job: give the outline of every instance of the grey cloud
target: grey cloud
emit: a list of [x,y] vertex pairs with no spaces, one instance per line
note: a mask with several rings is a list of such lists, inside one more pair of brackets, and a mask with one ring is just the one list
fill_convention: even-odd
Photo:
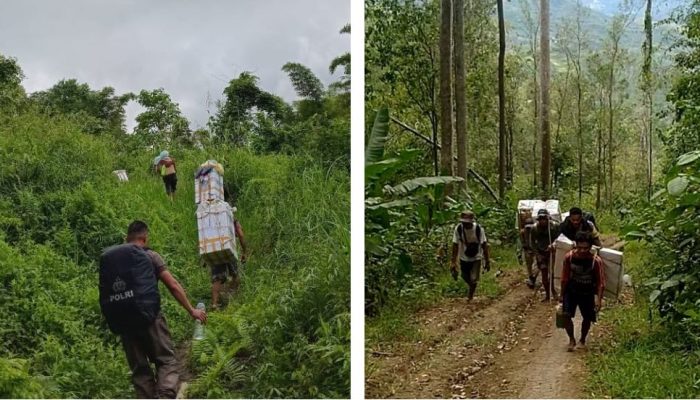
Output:
[[[113,86],[118,93],[163,87],[179,105],[194,129],[207,121],[207,95],[213,104],[219,98],[228,81],[244,71],[251,71],[259,77],[261,87],[292,102],[297,96],[280,67],[288,61],[300,62],[313,70],[326,86],[338,78],[330,75],[328,66],[333,58],[350,50],[350,36],[337,33],[350,19],[350,0],[271,0],[267,1],[181,0],[118,1],[72,0],[57,1],[24,0],[0,2],[0,53],[18,58],[26,76],[24,86],[30,92],[46,89],[61,79],[74,78],[95,88]],[[138,107],[131,105],[126,109],[130,127]]]

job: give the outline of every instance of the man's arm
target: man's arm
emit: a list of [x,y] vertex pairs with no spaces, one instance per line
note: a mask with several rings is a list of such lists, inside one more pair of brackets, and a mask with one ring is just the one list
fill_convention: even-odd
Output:
[[484,255],[485,263],[484,267],[485,271],[489,271],[490,269],[490,254],[488,242],[483,242],[482,245]]
[[236,236],[240,244],[242,249],[242,253],[241,258],[243,262],[246,259],[247,255],[247,245],[244,236],[242,228],[238,220],[235,220],[234,224]]
[[195,309],[190,303],[184,290],[177,280],[172,275],[168,270],[165,270],[160,273],[159,278],[166,286],[173,296],[188,313],[195,319],[199,320],[205,324],[207,319],[206,313],[202,310]]
[[602,300],[604,292],[605,284],[605,274],[602,259],[598,256],[594,256],[594,261],[596,264],[596,269],[598,276],[597,294],[598,294],[596,305],[597,310],[600,310],[602,306]]
[[456,226],[453,233],[452,245],[451,264],[451,269],[456,271],[457,267],[458,259],[459,245],[460,239],[458,233],[458,226]]
[[562,302],[563,300],[563,295],[565,292],[566,287],[569,277],[571,265],[571,260],[570,253],[567,253],[564,259],[563,264],[561,280],[561,288],[559,297],[559,301]]
[[456,270],[457,265],[458,245],[457,243],[453,243],[452,247],[451,262],[451,269]]

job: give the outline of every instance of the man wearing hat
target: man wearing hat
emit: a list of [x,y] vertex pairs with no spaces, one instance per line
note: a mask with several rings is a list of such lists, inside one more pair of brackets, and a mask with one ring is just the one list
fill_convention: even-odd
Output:
[[479,224],[475,223],[475,216],[473,212],[469,211],[463,211],[460,215],[460,223],[456,225],[454,230],[451,263],[451,272],[456,278],[457,272],[457,256],[459,253],[459,263],[462,277],[469,287],[468,300],[473,298],[480,275],[481,265],[482,260],[484,260],[484,272],[489,271],[490,267],[490,262],[489,249],[484,229]]
[[527,285],[532,289],[535,287],[536,275],[533,270],[533,266],[535,255],[532,244],[530,241],[531,237],[530,232],[536,226],[532,217],[527,217],[524,222],[524,227],[520,231],[520,238],[522,249],[522,253],[519,257],[521,260],[524,255],[524,258],[528,275]]
[[[549,212],[545,209],[540,209],[536,217],[537,221],[529,231],[529,238],[528,242],[532,245],[535,255],[536,263],[542,277],[542,282],[545,289],[545,297],[542,301],[550,301],[550,290],[553,296],[557,296],[550,280],[550,267],[552,263],[552,253],[554,249],[553,243],[560,234],[559,225],[556,221],[551,220]],[[531,280],[533,287],[536,280],[536,278]]]

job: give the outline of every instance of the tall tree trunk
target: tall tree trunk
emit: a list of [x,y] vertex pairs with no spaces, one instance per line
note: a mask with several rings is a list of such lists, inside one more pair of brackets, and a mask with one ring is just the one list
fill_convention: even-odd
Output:
[[439,175],[439,169],[438,146],[438,134],[439,126],[438,128],[437,118],[431,118],[432,140],[433,138],[432,149],[433,155],[434,171],[434,175],[437,176]]
[[[539,117],[539,95],[538,84],[536,76],[539,70],[535,69],[533,80],[534,88],[534,92],[533,111],[534,115],[533,122],[533,134],[532,157],[533,185],[533,190],[536,190],[538,185],[537,175],[537,155],[539,136],[539,129],[538,125]],[[537,63],[535,60],[535,66]]]
[[[597,142],[597,171],[596,194],[596,211],[599,211],[601,208],[601,180],[603,179],[602,166],[602,139],[603,125],[600,119],[597,128],[598,133]],[[600,106],[601,114],[604,106],[603,103],[602,92],[601,95],[600,102]]]
[[[509,110],[507,116],[507,129],[508,133],[507,138],[507,161],[506,165],[507,177],[507,184],[509,188],[513,188],[514,176],[513,144],[514,133],[515,113],[514,106],[512,96],[509,100]],[[523,133],[521,128],[520,133],[521,137]]]
[[497,0],[498,17],[499,25],[499,48],[498,71],[498,84],[499,106],[499,196],[502,200],[505,196],[506,152],[505,101],[505,32],[504,19],[503,0]]
[[533,106],[532,133],[532,149],[531,153],[532,161],[531,165],[532,171],[532,187],[533,191],[537,191],[538,183],[537,175],[538,165],[538,155],[539,129],[538,125],[539,117],[539,101],[538,76],[539,66],[538,41],[539,19],[532,17],[530,6],[532,4],[530,0],[523,0],[521,3],[521,12],[524,16],[528,32],[528,36],[532,58],[532,83],[533,93],[532,102]]
[[652,194],[652,177],[653,173],[652,169],[653,127],[653,76],[651,72],[652,62],[653,43],[652,24],[652,0],[647,0],[644,23],[646,37],[646,41],[644,46],[645,52],[644,56],[643,75],[644,84],[648,109],[647,145],[648,146],[647,175],[647,188],[648,200],[650,201]]
[[578,147],[578,202],[580,206],[582,201],[583,181],[583,154],[584,150],[582,114],[581,106],[582,104],[582,89],[580,72],[580,68],[577,72],[577,125]]
[[614,115],[613,99],[614,85],[615,57],[613,57],[610,69],[609,81],[608,102],[609,111],[608,118],[608,140],[607,144],[608,178],[606,182],[606,195],[606,208],[612,208],[612,199],[614,195],[613,186],[613,170],[614,162],[613,137]]
[[464,40],[464,0],[454,0],[454,19],[453,35],[455,79],[454,86],[455,101],[457,160],[457,175],[465,179],[459,186],[464,193],[467,189],[467,142],[466,97],[465,59]]
[[[442,144],[441,151],[441,175],[453,175],[453,165],[452,158],[453,154],[452,145],[453,140],[452,115],[452,87],[451,82],[452,66],[451,41],[452,31],[451,27],[452,23],[452,0],[441,0],[441,17],[439,47],[440,47],[440,110],[441,140]],[[445,192],[449,194],[449,186]]]
[[577,8],[576,21],[577,25],[576,29],[577,43],[577,51],[575,65],[577,76],[577,125],[578,147],[578,202],[580,206],[582,203],[583,181],[583,163],[584,149],[583,130],[582,107],[582,85],[581,50],[582,44],[581,35],[582,31],[581,26],[581,15],[582,5],[580,0],[577,3]]
[[543,196],[549,196],[550,188],[551,153],[550,134],[549,107],[549,80],[550,58],[549,27],[549,0],[540,0],[540,27],[541,31],[540,42],[541,61],[540,70],[540,82],[541,86],[540,95],[541,99],[540,112],[540,129],[542,133],[542,148],[541,179],[541,188]]

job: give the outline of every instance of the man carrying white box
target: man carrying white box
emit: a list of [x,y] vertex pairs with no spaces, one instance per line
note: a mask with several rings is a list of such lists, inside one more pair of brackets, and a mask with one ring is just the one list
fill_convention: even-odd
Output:
[[[237,261],[227,263],[214,265],[210,267],[211,272],[212,292],[212,308],[216,310],[216,309],[220,308],[219,299],[220,294],[230,275],[231,278],[230,289],[234,292],[237,290],[240,283],[240,280]],[[244,238],[242,228],[238,220],[234,220],[235,234],[236,238],[240,244],[242,252],[241,251],[240,263],[245,263],[246,260],[247,248]]]
[[[553,244],[555,239],[559,236],[559,224],[554,221],[550,218],[550,213],[545,209],[540,209],[537,214],[537,222],[529,232],[530,237],[528,242],[532,244],[535,255],[535,260],[542,277],[542,281],[545,291],[545,298],[541,301],[546,302],[550,300],[550,294],[556,299],[556,292],[551,277],[554,276],[550,274],[552,254],[554,248]],[[534,287],[536,277],[531,277],[529,286]]]
[[559,299],[563,304],[563,310],[566,315],[565,327],[569,340],[567,351],[574,351],[576,344],[574,333],[573,319],[577,307],[580,311],[583,319],[581,326],[580,347],[585,349],[587,335],[593,322],[596,322],[597,313],[600,309],[605,285],[605,277],[602,259],[592,252],[592,246],[593,240],[590,234],[586,232],[578,232],[575,238],[575,247],[567,253],[564,259],[561,281],[561,290],[562,294]]

